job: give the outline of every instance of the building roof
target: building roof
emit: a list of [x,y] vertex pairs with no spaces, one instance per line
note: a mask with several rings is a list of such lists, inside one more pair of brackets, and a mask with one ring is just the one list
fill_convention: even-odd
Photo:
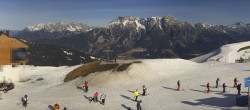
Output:
[[17,38],[8,36],[9,35],[4,34],[0,34],[0,41],[2,45],[0,45],[0,46],[4,46],[8,44],[9,45],[13,48],[28,48],[28,44],[21,40]]

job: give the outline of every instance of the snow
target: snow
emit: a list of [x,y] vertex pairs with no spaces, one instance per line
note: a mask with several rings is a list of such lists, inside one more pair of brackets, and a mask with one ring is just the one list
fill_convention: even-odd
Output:
[[141,29],[145,29],[145,26],[139,23],[137,19],[135,22],[137,27],[136,28],[137,30]]
[[61,32],[67,30],[72,32],[81,31],[88,31],[92,29],[92,27],[85,25],[85,24],[73,22],[69,24],[65,24],[62,22],[58,22],[56,23],[47,23],[49,24],[42,23],[31,26],[29,26],[26,28],[30,31],[38,31],[43,29],[48,31],[51,32]]
[[192,61],[201,62],[206,60],[210,61],[214,61],[228,63],[235,63],[236,60],[240,59],[241,56],[242,58],[246,59],[250,58],[250,53],[249,55],[250,48],[248,49],[244,49],[246,50],[239,51],[239,49],[250,46],[250,41],[246,41],[248,42],[243,42],[231,44],[228,44],[221,47],[220,49],[216,49],[216,50],[205,55],[201,56],[197,58],[191,59]]
[[96,57],[90,56],[91,59],[96,59]]
[[134,24],[137,26],[135,27],[138,32],[140,28],[141,29],[145,29],[145,26],[139,22],[140,18],[136,17],[131,17],[127,16],[125,17],[121,17],[114,20],[110,22],[108,26],[106,27],[112,27],[118,25],[119,27],[120,24],[125,27],[125,26],[129,25]]
[[202,22],[202,26],[207,29],[213,27],[213,25],[212,25],[207,22],[203,23]]
[[[59,67],[45,67],[25,66],[25,76],[32,79],[26,82],[19,82],[15,83],[15,88],[7,93],[2,93],[2,99],[0,102],[1,110],[49,110],[48,106],[52,106],[56,103],[59,103],[62,108],[66,106],[70,110],[125,110],[126,107],[131,107],[132,109],[136,109],[136,102],[132,101],[133,97],[132,91],[137,89],[142,93],[142,85],[146,85],[149,96],[139,96],[139,100],[142,100],[142,107],[146,110],[203,110],[226,109],[242,110],[248,107],[239,107],[235,105],[235,99],[236,89],[232,87],[234,78],[237,77],[239,83],[243,83],[245,77],[248,77],[249,73],[249,63],[229,63],[243,54],[237,50],[250,44],[248,42],[239,43],[226,45],[221,48],[201,57],[195,59],[198,61],[206,61],[200,64],[190,60],[176,59],[139,59],[135,61],[142,61],[142,63],[134,63],[126,70],[122,72],[112,71],[99,72],[93,73],[85,77],[81,77],[69,82],[62,82],[66,74],[80,66],[80,65],[69,67],[65,66]],[[97,90],[100,94],[104,93],[107,94],[106,104],[102,105],[94,102],[91,103],[83,96],[92,97]],[[26,94],[29,96],[28,108],[23,108],[22,105],[18,105],[20,102],[20,98]],[[224,82],[228,87],[226,89],[227,93],[220,93],[223,87],[215,88],[214,89],[216,78],[220,78],[220,87]],[[82,89],[77,89],[76,86],[82,86],[84,81],[89,81],[89,92],[85,93]],[[209,82],[211,84],[213,93],[203,93],[207,89],[202,85],[205,85]],[[177,87],[176,81],[180,80],[182,91],[174,91]],[[118,63],[122,63],[131,62],[136,60],[118,60]],[[247,88],[242,85],[242,94],[246,95]],[[221,57],[217,62],[210,62],[218,58]],[[36,81],[39,78],[44,78],[44,80]],[[225,64],[224,59],[227,59]]]
[[62,51],[67,55],[73,55],[73,53],[72,52]]
[[85,57],[81,56],[79,57],[82,59],[87,59]]

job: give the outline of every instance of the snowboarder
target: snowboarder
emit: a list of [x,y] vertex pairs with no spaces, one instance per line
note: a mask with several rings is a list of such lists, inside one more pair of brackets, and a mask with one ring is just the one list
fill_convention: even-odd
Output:
[[211,92],[210,91],[210,85],[211,84],[207,83],[207,93]]
[[237,83],[238,81],[236,77],[235,76],[234,83],[234,88],[237,87]]
[[238,95],[242,95],[240,94],[241,88],[241,84],[239,84],[237,85]]
[[60,108],[60,106],[57,102],[54,106],[54,110],[59,110]]
[[145,96],[146,94],[147,87],[146,89],[145,85],[143,85],[143,94],[141,95]]
[[105,102],[106,94],[103,94],[100,96],[101,104],[103,104],[104,106]]
[[137,89],[136,90],[134,93],[135,100],[136,102],[139,95],[139,93]]
[[223,93],[225,93],[226,92],[225,88],[227,87],[225,83],[223,83]]
[[28,96],[26,95],[25,94],[22,100],[23,100],[22,103],[23,101],[23,105],[26,109],[28,101]]
[[216,80],[216,88],[218,88],[219,83],[220,79],[218,77]]
[[136,106],[137,108],[137,110],[141,110],[141,107],[142,109],[140,102],[141,104],[141,100],[139,101],[138,101]]
[[180,91],[180,80],[177,81],[177,87],[178,85],[177,91]]
[[85,92],[88,92],[88,82],[86,80],[84,84]]

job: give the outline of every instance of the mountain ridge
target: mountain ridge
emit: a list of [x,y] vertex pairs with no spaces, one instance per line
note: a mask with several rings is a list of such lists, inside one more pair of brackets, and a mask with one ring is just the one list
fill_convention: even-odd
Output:
[[111,58],[115,58],[117,56],[125,56],[128,58],[182,58],[187,59],[207,53],[225,44],[238,42],[243,41],[250,40],[250,24],[238,23],[226,26],[222,25],[213,25],[206,23],[198,23],[193,25],[185,21],[180,21],[176,19],[171,15],[161,17],[155,17],[143,18],[126,16],[124,17],[118,17],[110,22],[106,27],[101,27],[95,28],[89,31],[76,33],[67,31],[50,33],[43,30],[38,31],[34,32],[22,32],[17,36],[21,38],[39,43],[57,45],[74,49],[84,52],[84,53],[94,55],[98,57],[105,58],[106,54],[103,50],[113,50]]

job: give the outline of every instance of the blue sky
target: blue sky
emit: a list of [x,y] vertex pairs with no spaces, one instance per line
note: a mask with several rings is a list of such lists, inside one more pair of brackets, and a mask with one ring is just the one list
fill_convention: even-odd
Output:
[[84,23],[90,25],[99,26],[103,26],[107,25],[109,21],[118,17],[119,16],[134,16],[139,17],[164,16],[169,14],[173,15],[176,19],[189,22],[193,24],[200,22],[207,22],[211,24],[221,24],[225,25],[232,24],[238,22],[250,23],[250,0],[0,0],[0,29],[22,29],[28,26],[40,23],[59,22],[69,23],[72,22],[79,22]]

